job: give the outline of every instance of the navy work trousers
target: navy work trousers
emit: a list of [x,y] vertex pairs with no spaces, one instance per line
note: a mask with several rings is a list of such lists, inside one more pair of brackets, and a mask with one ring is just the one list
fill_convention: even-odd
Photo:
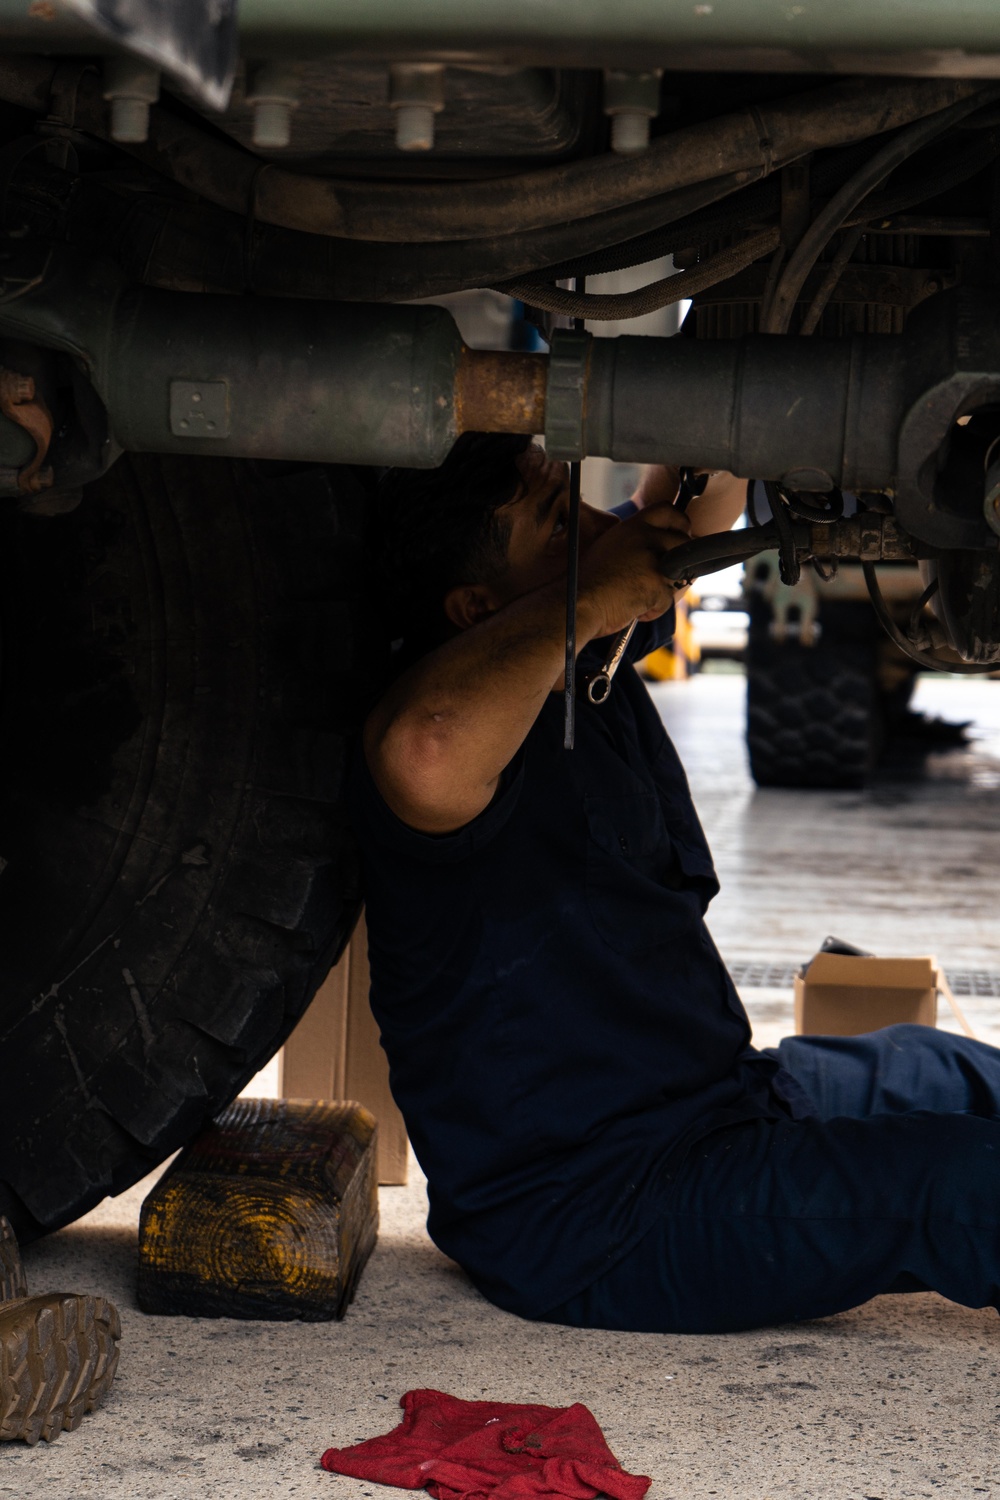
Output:
[[809,1094],[818,1116],[802,1120],[756,1120],[721,1129],[695,1144],[675,1174],[658,1221],[631,1252],[579,1295],[545,1315],[547,1321],[608,1329],[699,1333],[732,1331],[830,1315],[885,1292],[934,1290],[967,1307],[1000,1306],[1000,1049],[921,1026],[901,1025],[858,1037],[787,1037],[773,1053]]

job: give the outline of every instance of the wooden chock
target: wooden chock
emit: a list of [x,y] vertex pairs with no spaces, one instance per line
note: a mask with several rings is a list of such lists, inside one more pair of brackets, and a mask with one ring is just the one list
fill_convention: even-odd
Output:
[[144,1200],[140,1217],[138,1299],[143,1311],[160,1314],[313,1321],[341,1318],[354,1295],[360,1273],[377,1240],[378,1220],[375,1119],[357,1103],[330,1104],[299,1100],[238,1098],[184,1150]]

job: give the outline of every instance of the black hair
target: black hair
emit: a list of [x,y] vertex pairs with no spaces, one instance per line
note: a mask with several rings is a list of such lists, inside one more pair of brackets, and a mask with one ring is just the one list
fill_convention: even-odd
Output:
[[511,520],[497,513],[513,499],[522,480],[516,461],[530,445],[530,437],[501,434],[466,433],[457,440],[443,464],[433,469],[390,468],[379,482],[378,501],[380,544],[377,568],[380,588],[384,591],[385,616],[393,634],[411,648],[417,643],[425,650],[440,642],[450,632],[443,602],[448,591],[457,585],[489,583],[504,571],[511,531]]

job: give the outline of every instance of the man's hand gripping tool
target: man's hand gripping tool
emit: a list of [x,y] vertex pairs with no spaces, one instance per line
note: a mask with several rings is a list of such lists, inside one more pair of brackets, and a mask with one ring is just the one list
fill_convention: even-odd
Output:
[[[615,637],[610,655],[601,670],[586,680],[586,694],[588,701],[596,705],[604,703],[610,695],[613,679],[635,630],[638,620],[634,620]],[[692,500],[705,490],[708,474],[683,467],[680,472],[680,483],[675,505],[683,514]]]

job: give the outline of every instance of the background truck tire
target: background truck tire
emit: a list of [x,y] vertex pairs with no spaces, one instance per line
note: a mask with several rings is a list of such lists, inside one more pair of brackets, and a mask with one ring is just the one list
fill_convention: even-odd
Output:
[[827,617],[820,643],[806,647],[796,639],[774,640],[759,608],[752,614],[746,657],[747,689],[747,745],[752,778],[761,787],[817,788],[855,788],[861,786],[877,760],[883,737],[883,718],[878,679],[877,644],[868,622],[871,613],[864,607],[869,639],[858,639],[856,630],[835,630]]
[[141,1177],[228,1102],[284,1040],[347,939],[358,909],[357,863],[342,809],[345,748],[363,687],[377,667],[364,615],[363,478],[356,471],[154,457],[120,460],[70,515],[43,521],[8,510],[0,521],[0,1094],[0,1207],[24,1238],[64,1224]]

